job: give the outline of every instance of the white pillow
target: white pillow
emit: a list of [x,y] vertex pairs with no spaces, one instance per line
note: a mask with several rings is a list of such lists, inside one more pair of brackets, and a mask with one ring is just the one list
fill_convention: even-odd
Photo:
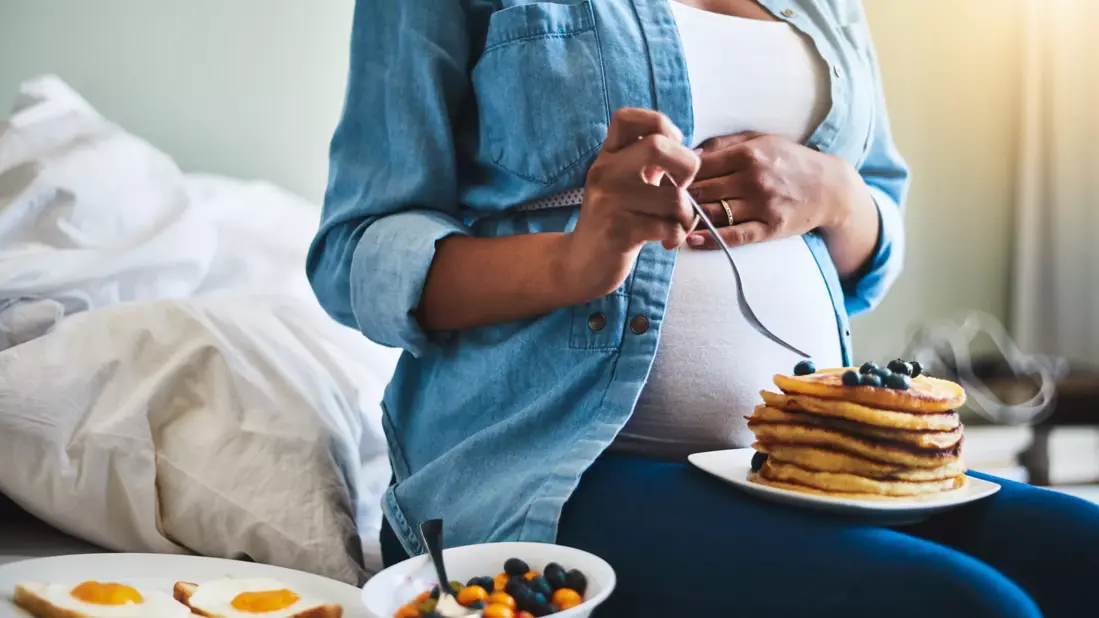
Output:
[[[396,357],[346,345],[346,332],[312,306],[290,299],[252,295],[225,295],[196,299],[128,303],[69,316],[49,333],[0,354],[0,490],[31,512],[64,531],[118,551],[192,552],[219,557],[241,557],[316,573],[357,585],[369,574],[364,567],[357,520],[376,535],[377,495],[387,472],[375,464],[386,455],[378,427],[378,400]],[[372,507],[359,510],[359,493],[371,494]]]
[[0,490],[54,526],[112,549],[248,557],[353,581],[379,567],[380,497],[390,479],[378,405],[398,355],[331,321],[319,307],[304,276],[305,253],[319,218],[319,207],[269,184],[183,174],[169,157],[104,118],[61,80],[47,75],[22,85],[13,114],[0,122]]

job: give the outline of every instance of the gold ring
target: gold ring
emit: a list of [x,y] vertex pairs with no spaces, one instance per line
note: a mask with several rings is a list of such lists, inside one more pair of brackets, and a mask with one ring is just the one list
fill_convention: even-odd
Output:
[[733,213],[731,208],[725,199],[719,199],[721,204],[727,217],[727,226],[734,226],[734,218]]

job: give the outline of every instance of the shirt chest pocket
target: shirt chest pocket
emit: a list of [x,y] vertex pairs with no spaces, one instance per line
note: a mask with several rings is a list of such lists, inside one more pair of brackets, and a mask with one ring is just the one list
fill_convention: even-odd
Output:
[[550,185],[591,158],[605,139],[610,117],[594,12],[590,0],[574,4],[539,2],[506,8],[493,13],[490,19],[484,51],[472,72],[473,86],[478,105],[479,129],[478,159],[532,182]]

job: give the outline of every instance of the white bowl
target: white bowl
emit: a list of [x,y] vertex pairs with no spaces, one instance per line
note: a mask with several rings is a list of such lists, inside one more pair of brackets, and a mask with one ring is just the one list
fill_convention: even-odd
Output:
[[[452,580],[465,582],[476,576],[494,576],[502,571],[504,562],[511,557],[523,559],[532,570],[541,572],[548,563],[555,562],[568,570],[577,569],[584,573],[588,582],[584,603],[571,609],[554,614],[553,618],[585,618],[610,595],[616,584],[616,576],[610,565],[600,558],[580,550],[552,544],[510,542],[474,545],[445,549],[444,556],[448,575]],[[429,557],[425,555],[409,559],[384,570],[369,580],[362,590],[363,605],[376,618],[392,618],[399,608],[436,584],[437,579]]]

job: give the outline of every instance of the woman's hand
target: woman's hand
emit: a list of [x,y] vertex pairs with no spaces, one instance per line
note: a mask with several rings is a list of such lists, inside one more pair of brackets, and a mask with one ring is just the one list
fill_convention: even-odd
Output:
[[[650,110],[626,108],[614,113],[603,149],[588,172],[584,201],[575,230],[567,236],[565,249],[570,277],[578,286],[579,299],[586,301],[611,293],[625,281],[643,245],[648,242],[661,242],[666,249],[674,249],[683,243],[695,224],[695,217],[684,189],[694,180],[700,164],[699,156],[682,145],[683,135],[665,115]],[[660,182],[666,174],[676,186]]]
[[[858,172],[843,159],[776,136],[756,133],[744,133],[712,139],[702,145],[702,165],[689,191],[706,210],[727,244],[735,246],[800,235],[816,230],[820,232],[841,276],[853,275],[870,258],[877,243],[878,214],[868,189]],[[692,248],[715,249],[717,243],[708,232],[693,232],[687,240]],[[721,200],[725,201],[732,215],[732,223]]]

